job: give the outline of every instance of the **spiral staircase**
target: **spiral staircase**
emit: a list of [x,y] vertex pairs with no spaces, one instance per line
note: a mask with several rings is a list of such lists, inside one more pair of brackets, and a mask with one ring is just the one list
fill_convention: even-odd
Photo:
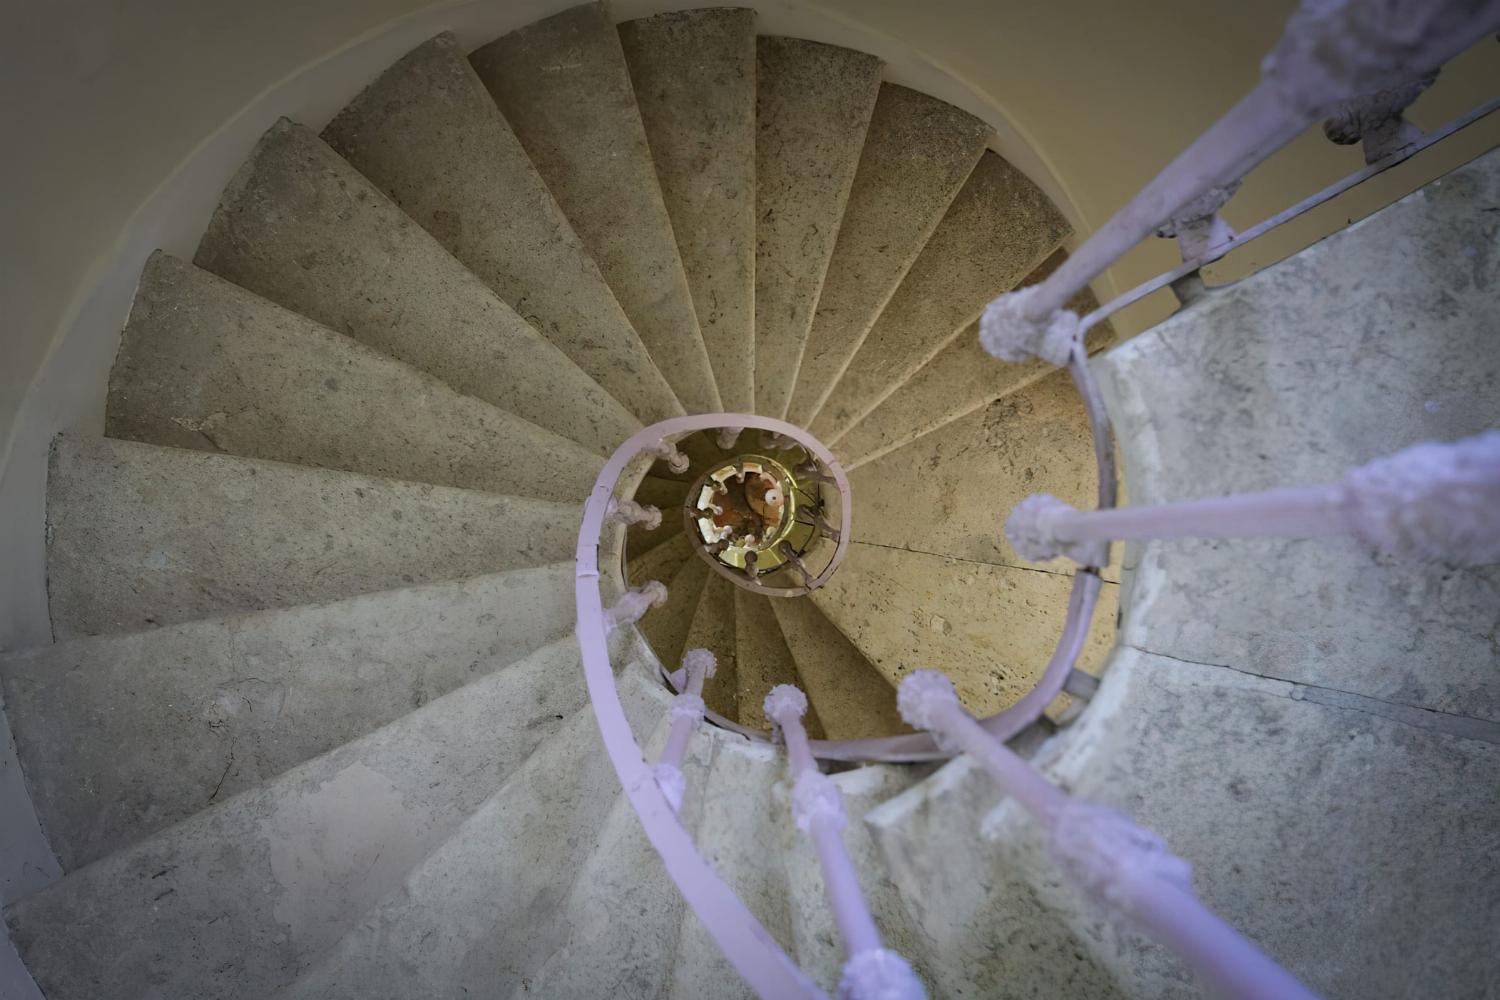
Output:
[[[806,597],[771,598],[714,570],[677,514],[714,464],[776,447],[767,433],[682,438],[688,470],[642,465],[621,497],[662,508],[663,525],[614,528],[598,559],[607,594],[664,583],[667,600],[609,638],[622,704],[649,758],[667,741],[670,673],[690,648],[711,649],[719,664],[703,695],[718,720],[692,737],[681,819],[715,869],[812,980],[832,991],[844,960],[815,856],[791,823],[784,754],[766,739],[765,693],[786,682],[807,691],[811,735],[836,741],[904,733],[893,686],[916,667],[942,667],[975,715],[999,712],[1033,688],[1062,630],[1073,569],[1022,560],[999,532],[1006,510],[1035,491],[1087,506],[1097,483],[1087,416],[1065,374],[1039,362],[1002,366],[981,351],[973,329],[984,303],[1055,269],[1069,228],[1036,186],[989,149],[985,124],[943,102],[886,82],[873,56],[757,32],[751,11],[712,8],[614,24],[602,6],[586,4],[468,52],[439,35],[392,66],[320,133],[282,120],[229,184],[192,262],[158,253],[145,267],[110,382],[105,437],[57,439],[48,484],[49,597],[56,643],[0,659],[7,709],[35,808],[66,876],[5,910],[12,939],[47,998],[726,997],[751,995],[665,873],[603,752],[572,633],[579,507],[613,450],[644,426],[688,413],[757,413],[790,421],[829,446],[849,478],[853,531],[837,573]],[[1332,997],[1500,997],[1500,638],[1500,573],[1375,558],[1351,543],[1251,541],[1131,545],[1101,571],[1100,609],[1067,692],[1012,743],[1066,789],[1132,812],[1193,863],[1201,897],[1310,985]],[[1134,501],[1155,502],[1325,479],[1417,440],[1471,435],[1500,420],[1500,356],[1492,330],[1500,160],[1493,154],[1274,268],[1202,297],[1157,328],[1114,347],[1107,327],[1091,342]],[[1166,952],[1103,916],[1055,874],[1028,819],[964,757],[948,762],[827,765],[854,820],[844,835],[882,934],[937,997],[1197,996],[1191,975]]]

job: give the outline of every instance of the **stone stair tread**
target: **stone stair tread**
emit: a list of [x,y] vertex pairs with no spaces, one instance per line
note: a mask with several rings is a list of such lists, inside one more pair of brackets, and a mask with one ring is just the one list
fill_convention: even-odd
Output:
[[616,28],[601,3],[576,6],[512,32],[472,52],[469,60],[589,252],[662,373],[688,412],[712,412],[722,409],[688,285]]
[[880,84],[881,64],[875,57],[846,48],[790,38],[762,36],[757,39],[757,133],[756,160],[757,255],[755,265],[755,412],[780,418],[785,412],[854,178]]
[[589,449],[476,398],[460,394],[441,381],[184,261],[158,253],[147,262],[111,377],[105,428],[110,437],[471,489],[562,500],[585,496],[603,461]]
[[576,643],[566,637],[508,668],[470,683],[377,730],[79,870],[5,911],[13,938],[45,993],[55,996],[149,995],[214,1000],[265,997],[292,981],[309,961],[333,945],[512,775],[521,771],[537,746],[561,731],[561,721],[586,703]]
[[911,732],[896,711],[896,692],[887,679],[821,611],[811,599],[780,600],[771,604],[785,642],[794,657],[799,685],[806,691],[811,704],[816,705],[827,738],[840,740],[870,738]]
[[572,563],[557,564],[365,595],[343,601],[197,621],[143,632],[72,640],[0,658],[0,677],[30,792],[63,871],[71,871],[329,751],[358,738],[459,686],[510,665],[571,629]]
[[674,535],[681,534],[681,507],[690,484],[681,481],[665,479],[647,475],[637,487],[632,497],[638,503],[657,507],[662,513],[662,525],[652,531],[638,525],[631,525],[627,531],[626,551],[632,559],[644,554],[653,548],[670,540]]
[[325,140],[583,371],[646,424],[681,414],[683,410],[580,240],[451,34],[443,33],[408,53],[358,96],[321,133]]
[[975,320],[993,297],[1016,286],[1059,247],[1071,229],[1040,189],[999,155],[986,150],[939,223],[809,425],[811,432],[825,442],[838,439]]
[[[652,579],[667,584],[682,565],[690,559],[695,558],[684,532],[679,531],[674,534],[669,534],[665,541],[638,555],[632,553],[626,566],[626,579],[631,587],[640,587]],[[659,531],[667,531],[665,527]]]
[[[772,727],[764,713],[762,703],[772,687],[782,684],[800,686],[796,663],[784,639],[772,605],[783,601],[754,594],[740,587],[734,587],[738,720],[742,725],[769,731]],[[809,710],[803,721],[810,738],[823,739],[825,733],[818,706],[809,692]]]
[[[1365,220],[1253,276],[1219,290],[1092,362],[1112,415],[1134,504],[1152,504],[1274,488],[1335,483],[1351,468],[1425,440],[1451,441],[1500,425],[1500,351],[1496,351],[1493,290],[1500,281],[1500,255],[1475,250],[1494,245],[1491,208],[1500,207],[1500,154],[1490,153]],[[1461,568],[1388,557],[1350,539],[1175,541],[1142,545],[1132,559],[1132,604],[1122,627],[1122,641],[1158,653],[1206,663],[1246,663],[1259,674],[1280,663],[1281,678],[1446,713],[1500,722],[1494,629],[1500,600],[1500,567]]]
[[640,428],[636,419],[364,177],[307,128],[283,119],[268,131],[227,188],[195,255],[194,263],[279,304],[432,374],[465,394],[475,396],[603,454]]
[[84,440],[62,435],[53,445],[48,482],[49,592],[54,633],[58,639],[144,629],[222,615],[337,600],[357,594],[535,566],[572,557],[579,506],[103,438]]
[[648,141],[724,411],[747,412],[754,409],[754,329],[756,106],[755,13],[738,7],[668,12],[621,24],[618,29]]
[[[703,697],[708,709],[732,720],[740,718],[736,623],[734,591],[739,589],[727,579],[721,576],[705,564],[706,574],[701,596],[688,631],[684,649],[703,648],[713,653],[717,661],[716,673],[704,683]],[[664,664],[670,670],[675,670],[679,664]],[[693,559],[702,562],[701,558],[694,554]]]
[[817,410],[952,203],[994,133],[985,122],[940,100],[899,85],[884,83],[880,88],[832,256],[797,372],[787,419],[802,426]]
[[[278,1000],[405,1000],[417,996],[503,997],[522,987],[528,973],[567,941],[567,890],[558,891],[559,881],[570,886],[593,851],[610,810],[606,804],[621,798],[618,780],[603,748],[592,709],[584,703],[443,842],[353,922],[352,927],[288,988],[277,994]],[[633,662],[619,674],[620,697],[635,731],[649,731],[668,704],[668,694],[647,677],[645,666]],[[583,682],[576,662],[569,672]]]
[[711,570],[703,559],[694,554],[683,560],[666,584],[668,588],[668,600],[663,606],[650,609],[638,624],[638,629],[662,664],[669,672],[677,670],[681,665],[681,658],[688,646],[689,635]]

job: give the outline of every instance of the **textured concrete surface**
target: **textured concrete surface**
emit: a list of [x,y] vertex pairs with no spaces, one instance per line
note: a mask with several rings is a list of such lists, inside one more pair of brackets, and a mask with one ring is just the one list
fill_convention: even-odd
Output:
[[627,530],[626,552],[628,558],[634,558],[682,533],[680,509],[690,484],[647,475],[636,489],[632,497],[638,503],[655,506],[662,512],[662,524],[653,531],[639,525],[631,525]]
[[[788,900],[789,888],[783,866],[777,863],[795,829],[779,815],[773,803],[785,771],[782,752],[766,744],[754,744],[733,734],[721,733],[706,787],[697,841],[704,857],[772,936],[790,954],[793,946]],[[718,1000],[752,1000],[755,996],[723,956],[695,914],[686,911],[680,929],[670,1000],[694,1000],[708,996]]]
[[[736,586],[734,590],[739,719],[745,725],[768,730],[772,728],[761,706],[768,692],[779,683],[803,687],[794,658],[783,636],[772,605],[788,600],[761,597]],[[824,738],[825,732],[816,700],[809,693],[809,710],[803,721],[809,736],[815,739]]]
[[[1318,691],[1245,673],[1122,649],[1105,671],[1103,685],[1080,722],[1041,750],[1037,763],[1075,793],[1120,808],[1165,837],[1173,850],[1194,865],[1194,885],[1201,899],[1325,997],[1399,998],[1432,993],[1455,997],[1486,996],[1493,985],[1494,905],[1500,894],[1500,847],[1495,832],[1500,815],[1492,790],[1500,773],[1500,730],[1490,723],[1486,739],[1461,739],[1432,727],[1432,713],[1411,713],[1416,724],[1384,717],[1375,702],[1337,706],[1315,702]],[[1130,996],[1184,998],[1201,995],[1183,967],[1138,936],[1115,931],[1040,856],[1032,822],[1008,801],[1000,812],[997,857],[1031,889],[1001,888],[987,905],[1016,912],[1002,900],[1040,896],[1048,913],[1065,922],[1091,959],[1113,970]],[[987,777],[958,762],[928,784],[945,779],[947,791],[882,808],[913,854],[947,861],[921,872],[937,879],[951,872],[953,890],[978,882],[967,866],[984,858],[982,851],[955,853],[957,844],[1000,797]],[[993,949],[996,941],[983,919],[972,922],[966,936]],[[1066,954],[1059,947],[1057,969],[1067,969]]]
[[[927,768],[873,765],[831,776],[842,797],[848,823],[841,838],[858,872],[861,892],[880,932],[883,945],[896,951],[908,960],[924,983],[931,983],[942,958],[929,954],[922,934],[895,883],[887,875],[877,846],[861,817],[874,806],[898,794],[924,775]],[[833,997],[836,992],[846,954],[827,895],[824,877],[810,838],[796,831],[788,802],[782,800],[775,818],[791,832],[782,860],[786,873],[792,937],[797,961],[804,971]]]
[[[1032,688],[1052,655],[1065,618],[1072,577],[1048,571],[978,563],[855,542],[836,574],[810,598],[829,619],[893,685],[912,670],[930,666],[950,674],[966,707],[978,714],[992,714],[1012,704]],[[1118,586],[1105,583],[1079,666],[1096,670],[1110,647]]]
[[897,713],[895,688],[825,616],[809,597],[774,601],[772,607],[783,637],[796,662],[800,685],[816,708],[827,738],[844,740],[891,735],[910,731]]
[[340,599],[362,593],[528,567],[572,558],[579,509],[576,505],[468,491],[107,439],[80,440],[61,436],[54,445],[49,476],[48,524],[49,598],[56,638],[138,630],[205,617]]
[[[739,684],[737,668],[737,638],[735,610],[735,585],[706,566],[707,571],[700,598],[683,649],[704,648],[712,652],[717,660],[716,674],[705,682],[703,697],[708,708],[733,721],[739,721]],[[671,670],[677,664],[667,664]]]
[[445,33],[418,47],[384,73],[323,130],[323,138],[586,373],[646,424],[682,413],[681,407],[576,233],[454,40]]
[[572,8],[501,37],[470,54],[471,63],[600,269],[659,368],[689,413],[722,410],[686,278],[616,29],[602,4],[592,3]]
[[6,911],[15,942],[44,991],[53,996],[143,996],[209,998],[262,998],[291,981],[310,960],[335,943],[504,782],[585,698],[575,645],[570,637],[546,648],[516,667],[490,675],[410,713],[396,722],[82,869]]
[[[601,743],[592,710],[586,705],[571,716],[547,728],[554,732],[452,835],[396,885],[280,997],[291,1000],[408,1000],[412,997],[505,997],[524,988],[528,972],[567,941],[568,927],[563,918],[567,889],[598,843],[597,838],[621,789]],[[666,707],[668,696],[635,665],[627,665],[620,678],[621,699],[635,729],[649,728]],[[582,683],[576,660],[569,672]]]
[[812,417],[926,243],[983,152],[992,130],[982,121],[946,103],[907,88],[888,83],[881,85],[808,338],[801,358],[787,419],[801,426]]
[[[1500,425],[1500,358],[1494,331],[1495,289],[1500,281],[1500,155],[1491,154],[1361,223],[1249,279],[1218,292],[1095,362],[1116,424],[1134,502],[1150,503],[1335,481],[1350,467],[1423,440],[1450,440]],[[1500,679],[1496,673],[1500,566],[1465,570],[1386,558],[1345,539],[1299,541],[1184,541],[1142,546],[1123,634],[1125,641],[1153,652],[1202,662],[1242,664],[1258,673],[1461,716],[1500,721]]]
[[1058,211],[1033,183],[994,152],[984,153],[811,423],[810,430],[824,441],[835,440],[930,360],[980,314],[991,298],[1016,286],[1059,247],[1071,230]]
[[618,29],[640,113],[724,410],[742,412],[754,410],[756,79],[754,11],[747,9],[718,8],[665,13],[621,24]]
[[631,587],[639,587],[653,579],[667,584],[686,560],[695,558],[685,533],[679,529],[673,534],[665,523],[659,531],[669,533],[666,542],[650,549],[643,555],[630,557],[626,567],[626,577]]
[[757,250],[755,267],[756,377],[755,412],[781,417],[791,397],[799,359],[807,339],[877,97],[882,64],[874,57],[848,49],[790,38],[764,37],[757,38],[757,126],[756,171]]
[[[1051,375],[849,473],[859,541],[970,561],[1071,573],[1074,564],[1062,559],[1036,565],[1018,556],[1005,539],[1003,525],[1011,509],[1030,493],[1050,493],[1084,510],[1097,506],[1097,466],[1083,404],[1066,371],[1055,370]],[[1118,566],[1107,569],[1105,578],[1118,583]]]
[[[1039,361],[1019,364],[1003,363],[987,354],[979,344],[977,322],[966,328],[832,445],[850,471],[1032,383],[1055,369]],[[1113,342],[1115,334],[1109,320],[1091,329],[1087,340],[1092,351]],[[1068,307],[1081,315],[1092,311],[1098,304],[1092,292],[1086,289],[1068,303]],[[1049,274],[1067,255],[1059,250],[1021,284],[1030,285]]]
[[32,795],[62,866],[69,872],[392,721],[463,684],[511,664],[571,631],[573,574],[570,562],[376,594],[326,604],[188,623],[135,634],[79,639],[0,659],[0,673]]
[[641,426],[628,411],[515,312],[364,177],[305,127],[283,120],[269,130],[227,188],[194,257],[197,265],[438,377],[459,391],[475,396],[604,454]]
[[668,582],[668,600],[664,605],[650,609],[638,624],[638,629],[659,661],[671,671],[680,667],[691,627],[709,575],[712,571],[702,559],[694,555],[684,560]]
[[463,396],[441,381],[177,259],[157,254],[147,263],[110,381],[105,430],[112,437],[494,492],[568,499],[585,497],[603,461],[589,449],[470,396]]

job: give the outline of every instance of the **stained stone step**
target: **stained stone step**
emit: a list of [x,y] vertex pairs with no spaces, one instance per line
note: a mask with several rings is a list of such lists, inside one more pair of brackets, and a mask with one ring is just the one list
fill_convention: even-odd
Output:
[[196,264],[286,307],[438,377],[460,392],[475,396],[604,454],[640,427],[637,420],[348,163],[309,130],[284,119],[268,131],[227,188],[194,257]]
[[588,449],[475,398],[459,394],[443,382],[176,258],[156,253],[146,265],[111,377],[105,432],[116,438],[509,494],[568,500],[585,496],[603,461]]
[[471,680],[506,667],[571,630],[571,562],[361,596],[333,603],[206,620],[130,634],[69,641],[0,659],[0,680],[31,794],[63,870],[71,871],[367,733]]
[[107,439],[80,440],[63,435],[53,444],[48,483],[48,565],[50,606],[55,636],[60,640],[91,634],[135,631],[215,616],[336,600],[364,593],[571,560],[580,506]]
[[[1072,577],[1042,570],[984,563],[970,563],[921,552],[886,548],[854,541],[836,574],[810,597],[820,610],[894,686],[913,669],[930,666],[950,674],[966,707],[980,715],[992,714],[1014,703],[1032,688],[1050,659],[1064,624]],[[1112,629],[1093,627],[1078,665],[1097,671],[1113,641]],[[1101,626],[1114,619],[1119,586],[1105,583],[1094,619]]]
[[[850,471],[968,415],[1012,393],[1020,391],[1055,369],[1039,361],[1017,364],[1001,362],[987,354],[979,344],[977,323],[970,325],[832,445]],[[1086,341],[1091,352],[1113,343],[1116,333],[1108,319],[1090,330]],[[1065,251],[1058,251],[1023,281],[1022,286],[1039,282],[1066,258]],[[1067,303],[1068,308],[1083,316],[1098,306],[1092,291],[1086,289]]]
[[[739,720],[739,684],[737,668],[737,641],[734,591],[739,588],[715,572],[705,562],[706,575],[701,597],[689,628],[684,648],[704,648],[713,653],[717,660],[716,674],[705,682],[703,696],[708,708],[733,721]],[[675,669],[676,664],[667,664],[669,669]],[[704,561],[695,555],[693,561]]]
[[[739,721],[746,726],[767,730],[772,728],[761,705],[771,689],[780,684],[799,685],[796,663],[783,637],[772,605],[806,600],[804,598],[774,599],[754,594],[736,586],[734,591]],[[823,739],[825,734],[817,705],[809,695],[809,710],[803,722],[811,739]]]
[[823,614],[811,599],[775,600],[772,607],[785,642],[795,660],[799,686],[807,693],[810,704],[815,705],[827,738],[839,740],[869,738],[910,732],[896,710],[896,692],[889,682]]
[[881,85],[833,253],[797,373],[787,419],[803,426],[818,409],[953,201],[984,149],[993,131],[983,121],[937,99],[888,82]]
[[[411,712],[397,721],[91,865],[10,907],[5,914],[15,943],[44,992],[54,997],[137,996],[207,1000],[266,997],[287,984],[404,880],[413,869],[513,775],[524,774],[539,743],[575,752],[589,744],[561,724],[570,713],[588,716],[576,644],[570,637]],[[591,767],[583,780],[616,781],[609,767]]]
[[[568,942],[566,898],[559,886],[571,884],[596,847],[612,803],[620,797],[619,782],[604,750],[592,709],[586,704],[564,722],[548,727],[554,732],[451,835],[353,922],[347,933],[282,993],[278,1000],[408,1000],[413,997],[503,997],[524,988],[527,973]],[[636,665],[628,665],[620,676],[621,699],[635,731],[648,731],[665,710],[668,696]],[[582,680],[576,660],[567,672]]]
[[601,3],[577,6],[508,34],[474,51],[469,60],[597,264],[658,367],[689,413],[714,412],[722,409],[689,288],[616,29]]
[[620,24],[619,33],[644,128],[724,410],[743,412],[754,408],[756,81],[754,11],[747,9],[716,8],[665,13]]
[[638,624],[639,630],[660,662],[671,672],[680,668],[683,654],[687,648],[688,637],[711,570],[705,561],[693,554],[681,563],[666,583],[668,588],[668,600],[664,605],[650,609]]
[[680,415],[683,410],[591,257],[451,34],[445,33],[418,47],[391,67],[323,129],[322,137],[563,353],[643,423]]
[[685,561],[695,558],[685,533],[679,528],[674,532],[665,524],[659,531],[668,533],[667,540],[638,556],[632,556],[627,564],[626,578],[631,587],[640,587],[652,580],[667,583]]
[[997,154],[985,152],[944,216],[809,426],[822,441],[835,441],[931,359],[982,312],[985,305],[998,294],[1012,289],[1057,249],[1070,230],[1066,222],[1039,188]]
[[880,84],[881,62],[873,56],[839,47],[795,39],[763,36],[757,39],[757,119],[756,174],[757,247],[755,270],[755,412],[779,418],[785,413],[848,200]]

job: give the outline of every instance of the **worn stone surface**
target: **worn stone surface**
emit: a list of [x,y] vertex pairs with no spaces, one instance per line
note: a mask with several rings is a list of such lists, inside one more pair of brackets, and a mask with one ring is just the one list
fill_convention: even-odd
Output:
[[[412,997],[504,997],[524,990],[527,974],[567,941],[566,891],[592,852],[620,788],[601,742],[592,710],[587,705],[564,720],[552,721],[547,730],[557,735],[540,743],[523,765],[511,772],[450,836],[350,922],[349,930],[281,995],[286,1000],[408,1000]],[[665,708],[668,695],[648,679],[640,665],[628,664],[620,677],[621,700],[634,727],[648,729]],[[568,671],[582,684],[577,660]]]
[[570,359],[644,423],[679,415],[683,410],[583,244],[454,40],[447,32],[418,47],[384,73],[324,129],[322,137]]
[[[1500,155],[1490,154],[1351,228],[1230,288],[1222,289],[1094,363],[1105,388],[1134,502],[1153,503],[1335,481],[1349,468],[1423,440],[1453,440],[1500,424],[1500,357],[1494,332],[1495,290],[1500,279]],[[1496,676],[1500,567],[1460,569],[1381,556],[1347,539],[1302,541],[1182,541],[1142,545],[1123,633],[1126,641],[1151,651],[1203,662],[1242,664],[1258,673],[1459,715],[1500,721],[1500,676]]]
[[32,795],[58,860],[69,872],[392,721],[469,681],[505,667],[571,631],[572,564],[553,565],[369,595],[328,604],[199,621],[140,633],[75,640],[0,659],[0,676]]
[[[784,755],[768,744],[752,743],[733,734],[721,732],[705,790],[697,842],[704,857],[781,947],[791,953],[792,939],[787,878],[779,859],[796,830],[780,816],[772,803],[785,772]],[[710,995],[717,1000],[752,1000],[756,997],[720,952],[697,916],[689,911],[683,915],[671,989],[666,995],[672,1000],[692,1000]]]
[[[850,471],[1026,386],[1055,370],[1041,361],[1018,364],[1003,363],[987,354],[979,343],[977,322],[966,327],[960,334],[831,445]],[[1087,340],[1090,350],[1101,348],[1115,340],[1112,324],[1107,320],[1090,330]],[[1027,286],[1045,278],[1067,255],[1059,250],[1021,284]],[[1098,305],[1092,292],[1086,289],[1068,303],[1068,307],[1083,316]]]
[[[993,714],[1013,703],[1033,687],[1051,657],[1064,622],[1072,580],[1069,576],[1042,570],[969,562],[899,549],[890,549],[855,541],[834,577],[810,597],[827,617],[893,685],[912,670],[931,666],[949,673],[965,706],[978,715]],[[1110,647],[1118,586],[1105,583],[1079,666],[1096,670]]]
[[905,87],[882,83],[798,372],[786,419],[801,425],[812,417],[928,240],[981,155],[993,131],[984,122],[948,104]]
[[310,960],[332,945],[497,789],[585,698],[575,645],[570,637],[544,649],[517,666],[487,676],[402,717],[398,721],[95,863],[11,907],[5,912],[13,938],[43,990],[53,996],[264,997],[291,981]]
[[470,396],[463,396],[441,381],[177,259],[157,254],[147,263],[110,381],[105,430],[111,437],[468,488],[562,500],[585,496],[603,461],[589,449]]
[[[1073,563],[1063,560],[1034,564],[1016,554],[1004,536],[1004,523],[1013,506],[1032,493],[1050,493],[1083,510],[1097,506],[1097,466],[1086,415],[1078,394],[1065,370],[1056,372],[850,473],[855,519],[861,542],[930,553],[968,561],[1072,573]],[[1105,571],[1104,578],[1119,582],[1117,565]]]
[[617,32],[602,4],[590,3],[567,10],[503,36],[473,52],[469,60],[595,261],[659,368],[689,413],[722,410],[696,315]]
[[809,427],[822,441],[836,440],[931,359],[981,313],[990,299],[1016,286],[1058,248],[1071,231],[1062,216],[1036,185],[994,152],[985,152],[849,363]]
[[61,437],[54,444],[48,481],[48,552],[50,609],[56,638],[143,629],[213,616],[341,599],[356,594],[528,567],[572,558],[579,506],[506,496],[114,440]]
[[755,269],[755,412],[778,417],[784,414],[794,386],[798,362],[810,330],[878,94],[881,69],[879,59],[853,50],[791,38],[763,37],[757,38],[757,125],[756,170],[757,249]]
[[662,513],[662,524],[653,531],[639,525],[631,525],[627,530],[626,552],[629,558],[633,558],[683,533],[680,510],[690,484],[648,475],[638,486],[632,498],[639,503],[657,507]]
[[744,413],[754,409],[756,80],[754,11],[748,9],[716,8],[670,12],[623,23],[618,28],[644,128],[724,410]]
[[458,391],[475,396],[604,454],[641,426],[629,412],[498,297],[380,191],[309,130],[284,119],[268,131],[227,188],[194,257],[197,265],[441,379]]
[[668,581],[668,600],[664,605],[650,609],[638,624],[638,628],[660,662],[670,671],[675,671],[680,665],[692,625],[709,575],[712,571],[700,557],[691,555],[681,562]]
[[[631,587],[639,587],[652,580],[668,583],[684,562],[695,557],[684,532],[680,531],[669,534],[666,542],[638,556],[631,556],[626,567],[626,577]],[[670,532],[665,524],[659,531]]]
[[[713,653],[717,660],[716,674],[705,682],[703,697],[708,708],[733,721],[739,721],[739,684],[736,655],[737,641],[734,591],[739,588],[704,564],[706,572],[701,595],[683,649],[704,648]],[[678,664],[668,663],[669,669],[675,669]]]
[[[767,730],[773,728],[763,711],[762,704],[770,689],[782,683],[802,687],[795,661],[784,638],[772,605],[788,600],[763,597],[735,586],[736,667],[738,678],[739,721],[745,725]],[[811,739],[822,739],[826,735],[817,704],[809,692],[809,708],[803,723]]]
[[777,600],[771,605],[785,641],[795,660],[799,685],[806,691],[810,704],[815,705],[827,739],[840,740],[857,739],[909,732],[896,709],[896,692],[889,682],[823,614],[810,598]]

